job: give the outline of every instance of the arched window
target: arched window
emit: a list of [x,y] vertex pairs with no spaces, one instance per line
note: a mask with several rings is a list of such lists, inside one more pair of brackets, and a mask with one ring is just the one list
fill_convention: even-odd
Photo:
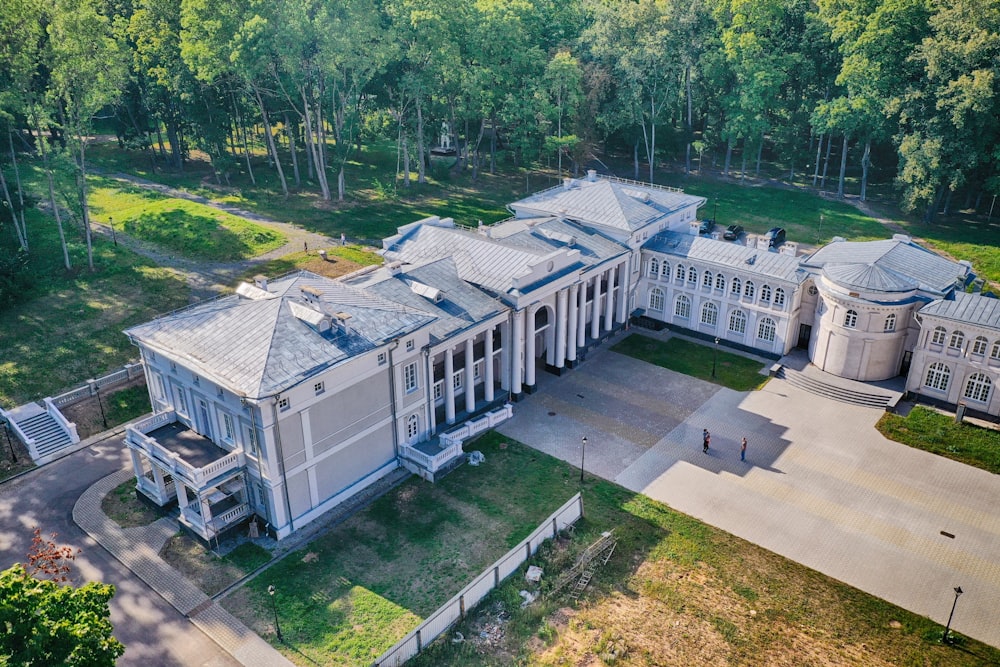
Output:
[[896,327],[896,314],[890,314],[886,316],[884,327],[884,332],[894,332]]
[[717,274],[715,280],[715,289],[719,291],[725,291],[725,280],[722,274]]
[[763,285],[761,288],[761,293],[760,300],[766,303],[771,301],[772,297],[772,288],[768,285]]
[[745,334],[746,326],[746,316],[744,312],[740,310],[735,310],[731,312],[729,319],[729,331],[739,334]]
[[656,258],[652,258],[649,263],[649,273],[650,277],[656,278],[659,276],[660,266],[658,261]]
[[687,296],[679,295],[675,302],[675,316],[685,319],[690,318],[691,303]]
[[717,325],[718,315],[718,311],[717,307],[714,303],[708,302],[703,305],[701,312],[701,323],[710,326],[714,327]]
[[953,331],[949,341],[949,349],[957,350],[961,350],[964,343],[964,333],[960,331]]
[[735,297],[739,297],[742,290],[742,286],[741,282],[739,278],[734,278],[731,285],[731,294]]
[[693,284],[697,284],[698,276],[697,270],[693,267],[689,267],[687,277],[689,283]]
[[662,312],[664,308],[664,292],[660,289],[655,287],[650,290],[649,297],[649,309]]
[[677,282],[683,282],[684,278],[686,274],[685,266],[678,264],[676,271],[675,278]]
[[710,271],[706,271],[703,275],[702,282],[702,287],[706,289],[711,289],[713,282],[713,275]]
[[849,328],[855,328],[857,324],[858,315],[856,311],[852,310],[848,310],[845,315],[844,320],[844,327]]
[[417,437],[419,428],[419,421],[417,415],[412,415],[407,419],[406,428],[406,436],[407,440],[412,441]]
[[1000,360],[1000,341],[996,341],[993,345],[991,351],[990,358],[994,360]]
[[984,336],[979,336],[974,340],[972,348],[972,354],[981,356],[985,355],[988,345],[988,341]]
[[755,294],[755,287],[753,282],[748,280],[745,285],[743,293],[743,296],[748,299],[753,299]]
[[945,341],[946,335],[946,330],[943,326],[938,326],[933,330],[932,335],[931,344],[938,345],[943,345]]
[[664,261],[661,268],[661,275],[663,280],[668,280],[670,276],[670,266],[668,262]]
[[774,320],[768,317],[760,319],[757,336],[761,341],[773,342],[775,339],[776,329],[776,325]]
[[933,389],[943,392],[947,391],[951,372],[950,368],[942,362],[935,362],[929,366],[925,379],[924,386]]
[[970,376],[965,386],[964,398],[984,403],[988,401],[992,383],[990,378],[984,373],[977,373]]
[[774,295],[773,305],[778,308],[783,308],[785,301],[785,291],[781,288],[776,288]]

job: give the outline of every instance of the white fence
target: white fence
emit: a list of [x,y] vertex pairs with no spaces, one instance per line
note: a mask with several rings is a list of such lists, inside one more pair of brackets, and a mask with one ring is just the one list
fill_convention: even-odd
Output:
[[505,579],[514,572],[535,552],[545,540],[555,537],[559,531],[576,522],[583,514],[582,495],[577,493],[541,524],[524,540],[479,575],[454,597],[433,613],[422,623],[374,661],[371,667],[398,667],[417,654],[428,644],[445,632]]
[[99,391],[107,387],[114,386],[125,383],[143,374],[143,366],[141,362],[127,364],[121,369],[100,378],[87,380],[85,385],[59,395],[50,399],[55,408],[60,408],[71,405],[96,395]]

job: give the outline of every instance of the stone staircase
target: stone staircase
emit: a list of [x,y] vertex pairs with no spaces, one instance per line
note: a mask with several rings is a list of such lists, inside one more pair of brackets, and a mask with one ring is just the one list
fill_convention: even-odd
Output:
[[81,442],[76,434],[74,425],[66,423],[65,419],[56,419],[49,411],[34,402],[3,413],[0,417],[10,422],[13,430],[24,443],[28,449],[33,461],[38,465],[49,462],[62,453],[75,448]]
[[817,395],[855,405],[889,411],[893,411],[896,405],[901,398],[901,394],[890,390],[879,390],[864,383],[849,381],[842,381],[838,383],[817,378],[813,376],[781,365],[771,373],[774,377],[785,380],[791,385]]

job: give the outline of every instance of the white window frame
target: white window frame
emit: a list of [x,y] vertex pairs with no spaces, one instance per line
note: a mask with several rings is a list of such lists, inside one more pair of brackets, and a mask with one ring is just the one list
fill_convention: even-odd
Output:
[[755,286],[752,280],[748,280],[745,284],[743,291],[743,297],[750,300],[754,299],[755,293]]
[[314,384],[314,392],[316,396],[323,394],[325,391],[325,381],[320,381],[315,383]]
[[993,344],[990,354],[990,358],[994,360],[1000,360],[1000,339]]
[[713,275],[711,271],[705,271],[702,277],[702,288],[704,289],[711,290],[713,283]]
[[702,307],[700,320],[702,324],[713,327],[716,327],[718,323],[718,308],[714,302],[705,302]]
[[176,388],[176,395],[178,399],[177,412],[183,416],[188,417],[189,415],[186,395],[185,390],[181,385]]
[[950,382],[951,370],[947,365],[941,362],[933,362],[928,368],[925,374],[923,386],[930,389],[944,393],[948,391],[948,386]]
[[733,333],[744,335],[746,331],[747,317],[743,311],[739,309],[731,311],[728,321],[728,330]]
[[377,361],[378,365],[385,365],[387,362],[387,354],[384,352],[379,352],[377,356]]
[[415,340],[411,339],[406,341],[406,343],[405,347],[406,351],[412,351],[414,348],[414,341]]
[[742,291],[742,281],[738,278],[734,278],[731,283],[731,287],[730,292],[732,296],[737,298],[741,295]]
[[232,443],[235,437],[235,429],[233,419],[230,414],[224,412],[222,413],[223,421],[223,437],[225,441]]
[[688,268],[687,275],[687,281],[689,284],[696,285],[698,284],[698,273],[697,269],[693,266]]
[[989,342],[987,338],[983,336],[977,336],[973,342],[971,354],[985,357]]
[[888,333],[895,332],[896,328],[896,314],[891,313],[886,316],[884,326],[884,332]]
[[415,414],[408,416],[406,424],[406,437],[407,441],[413,441],[419,436],[419,417]]
[[933,329],[931,337],[931,345],[939,345],[943,346],[947,335],[946,329],[942,326],[938,326]]
[[649,264],[649,268],[648,275],[652,278],[658,278],[660,270],[660,266],[659,261],[655,258],[651,258]]
[[772,300],[772,288],[766,284],[762,285],[760,295],[760,301],[766,303],[770,303]]
[[786,297],[785,292],[782,288],[776,288],[774,293],[773,306],[777,308],[783,308],[785,304]]
[[722,273],[716,275],[715,282],[715,289],[721,292],[725,292],[725,279]]
[[845,312],[843,323],[843,327],[853,329],[857,327],[858,315],[857,311],[850,309]]
[[955,329],[952,333],[949,339],[948,348],[954,350],[961,350],[965,340],[964,332]]
[[419,382],[417,372],[417,367],[416,362],[412,362],[403,367],[403,384],[405,393],[411,393],[419,388]]
[[648,301],[649,309],[652,310],[662,312],[664,309],[664,292],[659,288],[655,287],[650,290]]
[[287,397],[280,397],[277,404],[278,410],[282,412],[290,410],[290,399]]
[[439,380],[434,383],[433,390],[433,396],[434,400],[439,400],[443,398],[443,390],[444,380]]
[[479,360],[474,362],[473,367],[473,378],[476,380],[480,379],[482,375],[482,371],[483,361]]
[[684,295],[678,295],[675,300],[674,315],[677,317],[684,319],[690,319],[691,307],[690,299]]
[[963,394],[966,399],[982,403],[988,403],[992,387],[992,381],[988,375],[980,372],[972,374],[967,380]]
[[453,372],[452,383],[453,388],[456,392],[462,390],[464,383],[464,377],[465,373],[464,369]]
[[771,317],[763,317],[758,324],[757,338],[760,340],[772,343],[775,341],[776,335],[776,323]]

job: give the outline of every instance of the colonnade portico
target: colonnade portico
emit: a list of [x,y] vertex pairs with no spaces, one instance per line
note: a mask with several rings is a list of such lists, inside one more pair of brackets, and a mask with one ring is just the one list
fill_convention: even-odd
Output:
[[[487,404],[495,401],[496,377],[494,362],[499,353],[502,365],[508,356],[507,347],[507,323],[500,323],[500,342],[504,344],[500,350],[494,349],[497,341],[495,326],[443,348],[428,357],[427,376],[431,378],[429,391],[431,408],[428,417],[429,432],[436,432],[439,426],[449,426],[455,424],[460,413],[473,414],[477,408],[477,387],[481,393],[479,398]],[[438,409],[443,410],[443,419],[439,419]],[[476,351],[481,344],[482,351]]]

